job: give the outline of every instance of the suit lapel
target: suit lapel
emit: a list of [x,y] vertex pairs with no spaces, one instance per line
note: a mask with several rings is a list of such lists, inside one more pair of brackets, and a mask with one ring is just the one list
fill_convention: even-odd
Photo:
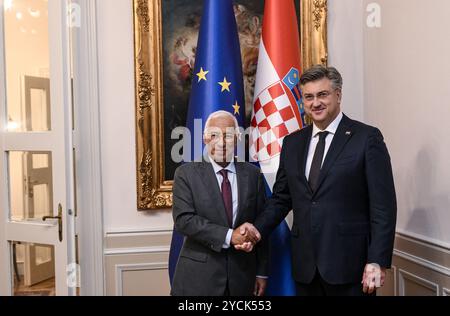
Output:
[[219,212],[225,226],[228,226],[228,222],[222,196],[212,164],[207,162],[202,162],[198,164],[198,166],[200,175],[207,189],[207,194],[212,200],[218,203],[214,202],[214,205],[217,205],[218,212]]
[[240,218],[241,218],[244,211],[244,205],[248,195],[248,174],[247,170],[243,167],[243,163],[241,162],[235,162],[237,180],[238,196],[238,208],[235,221],[234,226],[235,227],[240,224]]
[[320,187],[327,175],[330,169],[334,163],[336,159],[352,136],[353,132],[351,129],[352,122],[347,116],[343,115],[343,117],[336,131],[329,149],[326,155],[325,160],[321,169],[317,188],[315,192],[316,193],[319,191]]

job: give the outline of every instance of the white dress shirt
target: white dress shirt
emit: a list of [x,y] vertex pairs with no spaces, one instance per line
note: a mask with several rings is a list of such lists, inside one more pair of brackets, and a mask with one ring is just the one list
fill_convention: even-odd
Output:
[[[210,157],[209,158],[211,163],[218,182],[219,188],[221,190],[223,178],[220,172],[223,169],[226,169],[228,172],[228,179],[230,183],[231,187],[232,195],[232,205],[233,217],[232,222],[234,226],[234,224],[236,219],[238,207],[238,191],[236,170],[234,161],[233,157],[230,163],[224,168],[219,165]],[[230,246],[233,229],[229,229],[228,233],[227,233],[225,241],[222,248],[229,248]]]
[[305,171],[306,179],[309,179],[309,175],[315,150],[319,141],[319,137],[318,133],[325,131],[329,132],[325,139],[325,148],[322,163],[323,165],[325,158],[333,139],[337,129],[341,121],[343,116],[342,112],[340,112],[333,122],[329,124],[329,126],[324,130],[320,130],[314,123],[313,126],[312,137],[310,142]]

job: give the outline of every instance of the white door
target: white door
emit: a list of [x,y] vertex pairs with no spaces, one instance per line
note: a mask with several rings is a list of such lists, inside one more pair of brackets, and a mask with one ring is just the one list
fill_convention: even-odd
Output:
[[[0,0],[0,295],[76,295],[77,277],[75,246],[74,190],[73,167],[71,75],[70,30],[67,23],[67,0]],[[41,283],[41,291],[35,291],[36,283]],[[51,287],[53,291],[44,292]]]

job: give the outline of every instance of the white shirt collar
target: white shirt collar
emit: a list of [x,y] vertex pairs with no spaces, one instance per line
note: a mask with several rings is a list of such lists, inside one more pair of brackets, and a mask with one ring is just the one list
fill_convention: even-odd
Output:
[[[331,124],[323,131],[326,131],[334,135],[343,117],[343,115],[341,111]],[[320,129],[314,124],[313,123],[313,128],[312,135],[313,137],[317,136],[318,132],[324,132]]]
[[210,161],[214,170],[215,175],[223,169],[225,169],[235,174],[236,172],[236,170],[234,160],[234,156],[232,159],[230,163],[224,168],[216,163],[211,156],[208,155]]

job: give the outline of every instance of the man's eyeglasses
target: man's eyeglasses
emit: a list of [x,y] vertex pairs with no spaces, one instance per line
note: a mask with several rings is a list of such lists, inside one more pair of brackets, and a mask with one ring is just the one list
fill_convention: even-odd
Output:
[[218,132],[210,132],[205,135],[210,139],[211,142],[217,142],[221,138],[226,142],[234,142],[236,134],[234,133],[227,133],[223,134]]
[[315,95],[313,94],[304,94],[303,96],[304,100],[308,101],[309,102],[313,101],[316,97],[319,100],[324,100],[328,98],[335,90],[331,91],[329,91],[323,90],[325,91],[321,91]]

